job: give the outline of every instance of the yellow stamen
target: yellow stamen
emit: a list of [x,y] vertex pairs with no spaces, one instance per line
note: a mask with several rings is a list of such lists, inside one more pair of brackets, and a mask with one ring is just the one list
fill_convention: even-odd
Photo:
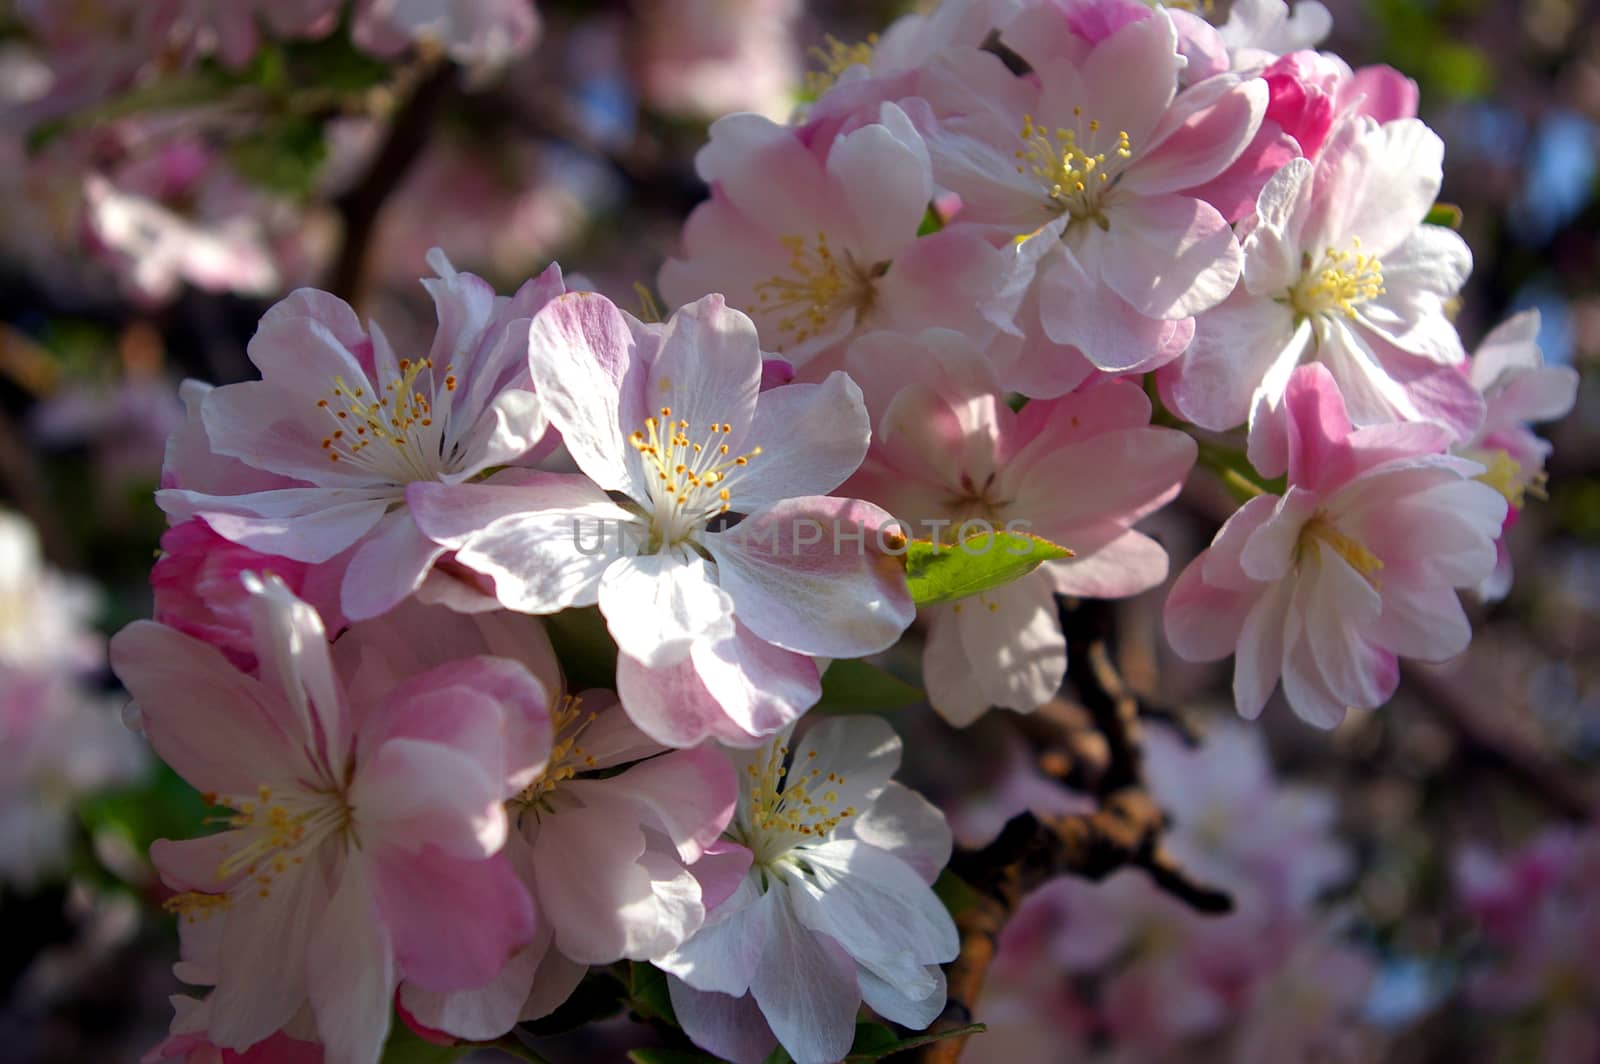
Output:
[[1338,312],[1354,318],[1357,306],[1385,293],[1381,261],[1375,256],[1362,254],[1359,238],[1352,238],[1350,251],[1327,247],[1320,263],[1313,267],[1307,255],[1301,281],[1290,293],[1290,303],[1296,311],[1304,315]]

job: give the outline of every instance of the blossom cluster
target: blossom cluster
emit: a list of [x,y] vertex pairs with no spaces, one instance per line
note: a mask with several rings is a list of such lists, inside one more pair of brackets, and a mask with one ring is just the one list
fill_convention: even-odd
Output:
[[[695,1044],[735,1062],[763,1061],[778,1044],[799,1064],[827,1064],[849,1054],[859,1009],[916,1030],[941,1015],[957,931],[931,886],[952,849],[943,814],[893,777],[901,742],[882,719],[807,716],[831,662],[889,651],[916,624],[928,703],[957,726],[995,707],[1029,713],[1057,694],[1067,666],[1059,598],[1122,599],[1167,581],[1167,550],[1136,525],[1176,498],[1200,456],[1240,494],[1238,508],[1174,583],[1164,614],[1172,649],[1196,662],[1234,656],[1237,710],[1255,718],[1279,686],[1296,715],[1325,728],[1394,694],[1401,658],[1445,660],[1472,637],[1457,591],[1504,592],[1503,529],[1539,483],[1547,447],[1526,427],[1571,405],[1574,375],[1541,364],[1534,317],[1513,318],[1469,358],[1449,316],[1471,263],[1463,240],[1428,220],[1441,182],[1442,142],[1415,117],[1416,88],[1389,68],[1357,70],[1313,48],[1328,27],[1319,5],[1240,0],[1224,24],[1133,0],[951,0],[859,47],[837,47],[790,122],[740,113],[716,121],[696,166],[710,189],[658,279],[671,316],[645,321],[549,267],[508,295],[434,250],[423,285],[436,311],[432,340],[386,330],[331,293],[301,287],[266,311],[247,350],[259,380],[184,386],[185,421],[169,440],[157,501],[170,523],[153,576],[156,615],[119,633],[110,654],[152,748],[214,807],[223,830],[153,849],[184,942],[176,1023],[152,1061],[246,1054],[376,1064],[397,1014],[431,1039],[491,1042],[562,1005],[592,966],[647,962],[665,972],[675,1017]],[[1107,1026],[1166,1048],[1219,1028],[1240,986],[1316,1016],[1248,1035],[1262,1060],[1338,1021],[1363,978],[1311,902],[1342,872],[1322,799],[1275,789],[1252,733],[1233,730],[1197,755],[1153,739],[1152,783],[1177,810],[1184,861],[1238,891],[1238,916],[1206,924],[1129,871],[1098,887],[1070,881],[1037,903],[1072,913],[1066,970],[1104,974],[1104,1001],[1066,1003],[1089,1038]],[[960,558],[967,527],[1015,531],[1035,565],[982,568],[953,594],[919,594],[907,541]]]
[[1185,868],[1231,890],[1236,908],[1225,916],[1204,916],[1162,891],[1136,870],[1120,870],[1101,884],[1058,878],[1029,896],[1002,933],[993,980],[978,1012],[991,1028],[989,1051],[1024,1059],[1235,1061],[1377,1060],[1378,1033],[1358,1021],[1375,972],[1366,954],[1343,938],[1340,913],[1321,899],[1348,879],[1355,862],[1333,835],[1337,807],[1330,791],[1277,781],[1258,732],[1234,723],[1219,729],[1193,749],[1164,728],[1146,732],[1147,765],[1155,797],[1178,818],[1165,841]]
[[1473,1008],[1491,1019],[1494,1050],[1510,1055],[1523,1054],[1542,1061],[1585,1060],[1600,1054],[1600,1022],[1596,1021],[1600,984],[1594,976],[1593,955],[1600,938],[1600,911],[1591,888],[1600,869],[1600,838],[1590,829],[1550,829],[1512,853],[1498,854],[1476,844],[1460,851],[1455,864],[1456,899],[1478,932],[1479,948],[1466,964],[1466,994]]

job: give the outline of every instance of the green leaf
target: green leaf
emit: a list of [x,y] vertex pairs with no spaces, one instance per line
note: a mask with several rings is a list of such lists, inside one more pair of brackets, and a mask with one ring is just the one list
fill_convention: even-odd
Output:
[[382,1064],[451,1064],[473,1049],[471,1045],[439,1045],[423,1039],[397,1017],[392,1023],[390,1034],[380,1059]]
[[342,30],[315,40],[280,43],[281,64],[286,70],[288,84],[309,86],[338,93],[359,93],[383,82],[391,76],[392,65],[363,52],[354,45],[350,34]]
[[112,832],[123,837],[140,853],[146,853],[151,843],[160,838],[186,838],[211,833],[203,823],[210,809],[194,789],[163,763],[137,787],[99,793],[82,801],[76,811],[89,833]]
[[967,1036],[984,1032],[987,1027],[983,1024],[979,1023],[929,1034],[924,1034],[897,1041],[890,1045],[859,1052],[852,1051],[845,1059],[846,1064],[869,1064],[885,1057],[936,1043],[951,1038]]
[[890,1050],[900,1040],[894,1031],[881,1023],[863,1020],[857,1022],[855,1038],[850,1051],[851,1057],[860,1056],[870,1053],[880,1053]]
[[273,191],[298,199],[308,198],[316,187],[318,174],[328,154],[328,143],[321,124],[308,116],[289,116],[269,123],[259,134],[231,145],[228,152],[230,161],[242,176]]
[[919,237],[939,232],[944,226],[943,219],[931,203],[926,210],[923,219],[920,224],[916,235]]
[[662,1020],[677,1027],[665,975],[646,962],[631,962],[629,966],[628,987],[629,1007],[640,1016],[646,1019]]
[[825,713],[848,713],[877,712],[896,709],[923,701],[926,696],[921,689],[903,681],[884,670],[861,660],[835,660],[821,677],[822,697],[815,709]]
[[763,1061],[762,1064],[793,1064],[792,1059],[782,1045],[778,1045]]
[[545,628],[563,668],[568,689],[575,692],[597,687],[614,688],[617,657],[617,649],[608,632],[605,621],[596,606],[565,610],[545,618]]
[[1438,202],[1431,207],[1424,219],[1425,224],[1444,227],[1454,230],[1459,230],[1463,220],[1463,210],[1458,206],[1453,204]]
[[717,1057],[690,1051],[651,1048],[631,1050],[628,1054],[628,1060],[634,1064],[725,1064]]
[[953,601],[994,589],[1026,576],[1046,561],[1073,557],[1073,551],[1032,534],[996,530],[971,537],[955,544],[929,540],[910,540],[906,557],[908,587],[917,606],[922,606]]
[[981,900],[980,895],[971,885],[948,869],[943,869],[931,888],[952,916],[957,916],[973,907]]

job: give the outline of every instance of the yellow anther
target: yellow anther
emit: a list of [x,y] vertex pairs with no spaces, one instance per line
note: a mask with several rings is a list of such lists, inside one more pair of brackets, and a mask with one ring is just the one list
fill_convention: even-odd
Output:
[[754,287],[757,301],[751,312],[778,314],[777,330],[794,343],[802,343],[814,336],[846,311],[854,311],[859,321],[875,303],[876,292],[872,267],[856,263],[848,253],[836,254],[830,245],[826,233],[818,232],[813,240],[793,235],[781,237],[780,241],[790,254],[786,272],[757,283]]
[[1359,541],[1339,530],[1330,519],[1319,513],[1306,523],[1300,534],[1299,547],[1302,554],[1314,544],[1325,544],[1353,568],[1375,588],[1378,584],[1375,574],[1384,568],[1384,562]]
[[1353,318],[1359,305],[1384,294],[1382,265],[1378,257],[1361,253],[1359,238],[1352,238],[1350,251],[1327,247],[1320,263],[1312,264],[1307,256],[1300,282],[1290,292],[1290,302],[1294,309],[1304,315],[1338,312]]
[[830,35],[825,37],[825,47],[811,47],[808,54],[820,62],[821,70],[806,73],[804,81],[807,92],[814,98],[821,95],[832,86],[843,72],[853,66],[870,64],[874,49],[879,39],[876,34],[871,34],[862,42],[847,44]]
[[[1034,122],[1031,116],[1025,116],[1019,135],[1024,147],[1016,152],[1018,174],[1031,174],[1040,181],[1053,206],[1076,220],[1092,219],[1103,223],[1099,195],[1115,175],[1116,163],[1107,161],[1131,158],[1131,142],[1126,131],[1118,131],[1116,142],[1105,150],[1099,150],[1098,143],[1102,127],[1096,118],[1087,123],[1087,144],[1081,141],[1077,129],[1059,127],[1052,131]],[[1074,107],[1073,116],[1082,117],[1081,108]]]

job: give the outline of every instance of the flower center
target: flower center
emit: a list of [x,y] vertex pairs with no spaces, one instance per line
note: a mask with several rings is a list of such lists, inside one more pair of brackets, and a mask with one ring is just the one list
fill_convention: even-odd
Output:
[[1352,238],[1350,251],[1327,247],[1320,262],[1313,267],[1309,254],[1303,255],[1303,273],[1300,281],[1290,292],[1289,300],[1294,309],[1305,316],[1338,312],[1354,318],[1357,306],[1385,293],[1381,263],[1377,257],[1363,254],[1359,238]]
[[205,794],[207,804],[234,810],[233,815],[209,818],[207,822],[226,824],[238,846],[217,865],[216,877],[227,880],[242,871],[246,877],[229,892],[214,894],[194,892],[180,893],[164,902],[164,907],[193,921],[223,909],[243,893],[252,891],[261,899],[269,898],[274,880],[304,865],[306,855],[334,836],[345,833],[351,827],[352,815],[343,793],[294,790],[280,795],[263,783],[254,796]]
[[382,479],[402,483],[435,479],[445,468],[444,431],[449,419],[450,403],[459,383],[449,364],[436,374],[433,359],[399,361],[400,376],[387,384],[376,395],[369,395],[365,383],[353,387],[335,376],[331,396],[318,400],[316,406],[327,414],[333,429],[320,443],[331,464],[349,464]]
[[855,65],[870,65],[875,47],[879,39],[878,34],[869,34],[863,42],[848,44],[829,34],[824,39],[825,47],[811,47],[807,53],[820,63],[821,69],[806,73],[804,80],[806,92],[813,98],[819,97],[830,88],[845,71]]
[[579,745],[581,734],[597,717],[596,712],[583,710],[581,695],[564,695],[552,713],[553,731],[558,740],[553,747],[544,772],[510,801],[514,810],[530,809],[549,811],[548,798],[562,783],[573,778],[580,772],[597,768],[596,759]]
[[[1054,211],[1069,214],[1074,221],[1093,220],[1104,229],[1109,225],[1101,210],[1101,197],[1119,171],[1123,161],[1131,157],[1131,145],[1127,131],[1118,131],[1114,143],[1101,144],[1102,127],[1097,119],[1088,121],[1086,142],[1081,143],[1078,129],[1058,128],[1052,133],[1026,115],[1019,135],[1024,145],[1015,152],[1018,175],[1032,173],[1044,187]],[[1074,108],[1074,116],[1081,116],[1081,108]]]
[[1472,456],[1486,466],[1486,471],[1475,478],[1500,493],[1514,509],[1524,509],[1528,495],[1540,500],[1547,498],[1545,487],[1547,476],[1543,471],[1525,475],[1522,465],[1503,449],[1496,449]]
[[1385,567],[1383,561],[1366,548],[1362,543],[1342,532],[1326,516],[1319,513],[1306,523],[1301,532],[1299,540],[1299,550],[1302,554],[1318,543],[1325,544],[1343,559],[1375,588],[1379,585],[1375,574]]
[[786,764],[790,749],[786,744],[771,742],[746,769],[749,798],[749,821],[742,843],[752,850],[756,864],[770,865],[807,840],[822,841],[845,820],[857,814],[853,805],[834,811],[840,799],[835,788],[847,782],[843,776],[816,765],[817,751],[809,750],[804,767]]
[[758,304],[748,309],[748,313],[778,314],[777,330],[794,343],[802,343],[816,335],[832,321],[847,311],[855,311],[858,321],[871,310],[876,298],[875,281],[887,267],[862,267],[846,252],[842,256],[832,251],[825,233],[819,231],[813,241],[800,236],[782,236],[779,240],[790,253],[786,274],[779,274],[754,285]]
[[[713,421],[699,431],[686,419],[674,419],[671,407],[662,407],[657,416],[647,417],[643,429],[632,433],[629,440],[644,460],[652,505],[650,549],[655,550],[681,542],[713,517],[731,510],[731,491],[725,484],[730,470],[745,466],[762,451],[759,446],[742,455],[732,455],[725,438],[734,430],[730,423]],[[698,441],[690,436],[697,431],[701,434]]]

